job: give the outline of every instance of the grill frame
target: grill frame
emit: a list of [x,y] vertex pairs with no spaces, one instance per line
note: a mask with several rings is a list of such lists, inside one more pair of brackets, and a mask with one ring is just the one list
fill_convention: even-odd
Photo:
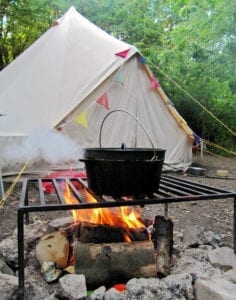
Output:
[[[19,299],[24,300],[24,286],[25,282],[24,265],[24,221],[29,224],[29,213],[33,212],[52,211],[61,211],[66,210],[104,208],[126,206],[139,206],[144,207],[145,205],[156,204],[156,205],[163,204],[165,205],[165,216],[168,212],[168,204],[171,203],[196,201],[209,200],[230,199],[234,199],[233,230],[234,252],[236,255],[236,192],[226,190],[212,187],[207,185],[197,183],[184,179],[169,175],[162,175],[161,178],[158,192],[154,194],[143,197],[134,198],[130,200],[125,200],[121,198],[114,198],[110,201],[101,196],[93,195],[93,197],[98,201],[95,203],[88,203],[84,197],[80,194],[78,192],[74,184],[76,182],[89,192],[85,178],[68,177],[54,178],[25,178],[22,183],[22,187],[17,214],[18,240],[18,253],[19,275],[18,287]],[[78,202],[77,204],[66,204],[59,184],[66,182],[69,184],[70,188]],[[53,185],[58,203],[49,205],[45,199],[45,193],[43,189],[43,183],[49,183]],[[32,203],[29,195],[30,185],[33,185],[37,187],[39,191],[39,201]]]

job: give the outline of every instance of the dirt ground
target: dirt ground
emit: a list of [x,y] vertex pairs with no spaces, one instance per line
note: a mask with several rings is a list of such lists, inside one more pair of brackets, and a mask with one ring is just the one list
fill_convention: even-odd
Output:
[[[188,226],[197,224],[203,226],[207,229],[219,234],[226,245],[233,247],[233,235],[232,231],[233,223],[233,199],[218,200],[196,201],[186,203],[177,203],[169,204],[169,211],[168,216],[174,221],[174,230],[178,232],[182,230]],[[194,176],[182,173],[174,174],[176,176],[192,181],[232,191],[236,191],[236,157],[227,158],[223,158],[212,156],[206,156],[202,157],[198,156],[194,157],[193,164],[199,166],[206,168],[206,172],[204,176]],[[0,210],[0,242],[4,239],[12,235],[13,232],[17,225],[17,209],[19,202],[19,197],[22,184],[18,183]],[[164,215],[164,207],[161,205],[147,205],[142,211],[143,218],[153,219],[157,215]],[[57,212],[30,213],[31,222],[35,217],[43,220],[52,220],[58,217],[68,216],[70,213],[67,211],[61,211]],[[219,169],[229,170],[229,175],[227,178],[217,177],[215,172]],[[10,183],[5,183],[5,191],[9,187]]]

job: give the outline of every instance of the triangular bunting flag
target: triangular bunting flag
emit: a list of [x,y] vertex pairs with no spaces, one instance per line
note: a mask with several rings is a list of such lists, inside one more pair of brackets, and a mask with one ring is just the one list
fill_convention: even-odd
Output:
[[106,92],[104,95],[99,98],[96,102],[103,106],[108,110],[109,110],[109,106]]
[[160,85],[158,81],[155,77],[154,74],[151,81],[151,88],[154,89],[160,87]]
[[118,71],[113,78],[113,80],[114,82],[123,83],[122,78],[121,72],[119,71]]
[[144,64],[146,64],[146,60],[143,56],[141,57],[140,58],[140,62]]
[[119,56],[123,58],[126,58],[127,55],[130,50],[131,49],[127,49],[127,50],[122,51],[115,54],[117,56]]
[[80,124],[86,128],[88,127],[87,120],[87,112],[85,111],[83,112],[74,119],[76,122]]

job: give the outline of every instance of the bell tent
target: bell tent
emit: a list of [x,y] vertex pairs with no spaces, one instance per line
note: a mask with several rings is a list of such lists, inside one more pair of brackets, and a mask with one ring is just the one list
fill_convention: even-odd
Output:
[[[23,162],[30,158],[37,164],[40,157],[45,161],[59,166],[56,159],[50,161],[50,157],[59,155],[62,161],[78,161],[80,154],[80,149],[88,147],[120,147],[123,142],[127,147],[144,148],[156,147],[166,149],[165,162],[169,167],[185,169],[192,163],[192,151],[193,133],[166,95],[155,77],[147,65],[145,60],[135,47],[117,39],[99,28],[82,16],[72,7],[60,18],[36,41],[0,73],[0,157],[4,168],[4,162],[9,164],[9,156],[15,163],[20,155],[19,161]],[[41,142],[41,146],[37,145],[31,154],[26,153],[32,140]],[[42,146],[49,149],[53,142],[55,147],[51,156],[43,153]],[[73,149],[68,156],[63,157],[63,153],[68,153],[69,148]],[[58,146],[54,141],[51,134],[58,138]],[[109,113],[105,121],[101,133],[101,124]],[[65,142],[61,143],[63,137]],[[99,134],[101,139],[99,144]]]

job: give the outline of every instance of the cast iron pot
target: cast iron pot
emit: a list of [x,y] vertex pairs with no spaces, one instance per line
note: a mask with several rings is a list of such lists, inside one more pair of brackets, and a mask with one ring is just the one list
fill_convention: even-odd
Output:
[[89,189],[95,194],[100,195],[109,195],[117,197],[124,196],[133,196],[150,195],[153,193],[158,191],[165,154],[165,149],[135,148],[88,148],[84,150],[84,159],[80,159],[80,161],[84,162],[87,175],[88,185]]
[[[152,141],[149,135],[143,125],[137,117],[126,111],[118,109],[110,112],[106,115],[101,124],[99,135],[99,142],[100,148],[88,148],[84,150],[84,157],[80,161],[84,162],[87,175],[88,185],[89,189],[94,193],[100,195],[109,195],[117,197],[124,196],[131,196],[150,195],[158,190],[165,153],[165,149],[155,149]],[[136,120],[137,123],[141,126],[150,142],[153,148],[126,148],[123,143],[120,148],[103,148],[101,143],[102,129],[105,121],[112,113],[116,113],[119,112],[126,113]]]

